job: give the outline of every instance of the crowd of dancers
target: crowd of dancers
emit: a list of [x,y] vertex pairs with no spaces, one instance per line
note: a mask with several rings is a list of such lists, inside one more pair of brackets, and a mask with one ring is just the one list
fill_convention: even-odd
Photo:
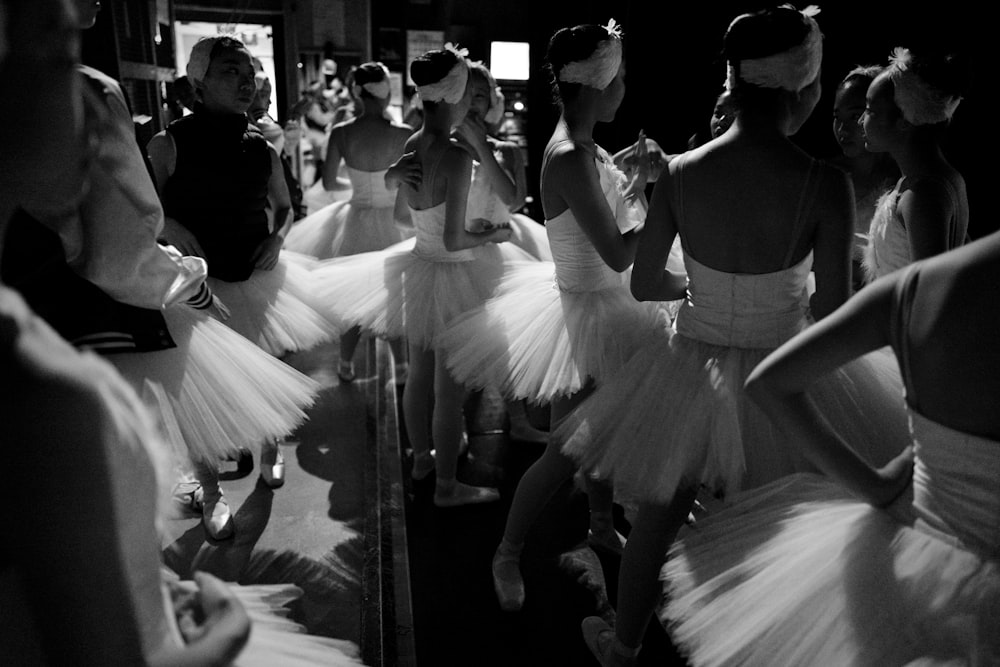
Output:
[[[551,37],[546,57],[560,114],[540,166],[543,225],[520,214],[528,186],[519,148],[494,137],[504,112],[504,96],[488,68],[451,44],[416,58],[410,67],[424,115],[418,129],[389,119],[390,74],[381,63],[363,63],[349,77],[354,115],[330,128],[318,183],[343,196],[307,216],[294,215],[289,173],[273,127],[257,112],[261,74],[246,46],[232,35],[203,38],[190,52],[186,75],[196,95],[193,110],[140,147],[120,84],[78,61],[79,32],[94,26],[100,2],[0,2],[3,192],[0,214],[0,339],[4,358],[0,406],[13,480],[30,480],[31,489],[4,487],[10,534],[0,552],[1,644],[29,664],[280,664],[360,664],[355,644],[307,634],[281,613],[295,586],[238,586],[201,573],[183,582],[161,563],[158,528],[179,499],[198,514],[210,539],[229,540],[236,530],[219,479],[219,462],[251,450],[268,487],[286,483],[280,442],[304,422],[319,385],[281,360],[283,355],[340,339],[339,381],[355,382],[354,353],[363,335],[383,337],[391,344],[415,481],[434,476],[434,505],[443,508],[498,501],[498,489],[462,483],[458,464],[467,440],[462,408],[469,391],[492,387],[506,398],[514,436],[547,443],[518,484],[490,570],[498,604],[513,613],[526,603],[519,559],[531,527],[558,488],[579,472],[589,498],[589,544],[622,555],[615,622],[588,616],[582,637],[601,665],[635,665],[648,624],[655,614],[693,665],[809,665],[1000,664],[1000,369],[988,353],[1000,327],[991,299],[1000,278],[1000,232],[971,241],[966,184],[942,151],[942,138],[969,82],[961,58],[897,48],[888,63],[852,69],[836,89],[833,127],[842,155],[819,161],[790,141],[819,103],[823,44],[817,9],[785,5],[734,17],[723,38],[728,74],[706,137],[673,156],[645,136],[613,155],[593,141],[596,124],[613,122],[625,95],[624,31],[616,22],[562,28]],[[525,405],[548,406],[548,428],[529,425]],[[612,521],[615,502],[629,507],[627,540]]]

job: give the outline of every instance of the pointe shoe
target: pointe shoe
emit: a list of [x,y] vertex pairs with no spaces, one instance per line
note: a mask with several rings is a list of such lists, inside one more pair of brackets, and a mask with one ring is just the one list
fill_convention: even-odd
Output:
[[416,481],[421,481],[427,478],[431,473],[435,471],[435,452],[431,450],[421,455],[415,454],[411,470],[411,478]]
[[525,590],[524,583],[519,566],[520,558],[519,554],[505,554],[498,547],[492,562],[492,575],[495,592],[501,609],[510,612],[522,610],[525,598]]
[[641,647],[631,648],[624,645],[617,638],[614,631],[602,618],[595,616],[585,617],[581,624],[584,641],[594,656],[603,667],[634,667],[637,663],[637,658]]
[[285,479],[285,463],[279,445],[279,440],[276,439],[271,441],[262,448],[260,474],[266,485],[272,488],[277,488],[283,486]]
[[352,383],[356,377],[354,363],[350,361],[341,361],[337,373],[339,379],[345,383]]
[[186,513],[197,515],[201,514],[203,506],[203,488],[199,482],[195,481],[184,481],[176,484],[172,491],[172,498],[177,508]]
[[607,529],[600,529],[595,531],[593,528],[588,529],[587,542],[591,548],[615,555],[620,556],[623,554],[626,541],[625,537],[612,527]]
[[217,540],[224,540],[234,537],[235,527],[230,509],[220,489],[212,493],[206,492],[203,497],[202,520],[203,527],[211,538]]
[[500,497],[498,489],[488,487],[478,487],[456,482],[449,491],[443,491],[442,486],[439,482],[434,495],[434,505],[441,508],[493,502],[498,501]]

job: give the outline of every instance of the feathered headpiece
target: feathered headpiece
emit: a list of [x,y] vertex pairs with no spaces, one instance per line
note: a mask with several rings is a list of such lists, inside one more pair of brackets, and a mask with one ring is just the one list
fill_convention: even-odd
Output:
[[[761,87],[798,92],[814,81],[819,73],[822,61],[822,34],[814,17],[821,11],[817,6],[811,5],[800,12],[808,22],[810,30],[802,43],[783,52],[760,58],[746,59],[728,63],[726,89],[731,90],[735,87],[737,79]],[[734,23],[742,19],[745,14],[734,19]]]
[[576,83],[589,86],[601,90],[605,89],[616,77],[620,68],[623,53],[622,42],[623,33],[620,25],[612,18],[604,28],[608,34],[608,38],[602,41],[587,59],[568,63],[561,68],[558,75],[558,80],[567,83]]
[[907,48],[897,47],[890,59],[890,64],[885,74],[894,84],[894,100],[906,120],[913,125],[935,124],[950,120],[962,98],[936,89],[924,80],[913,68],[913,55]]
[[465,93],[469,74],[469,68],[467,60],[468,49],[459,49],[449,42],[443,47],[456,55],[457,61],[446,76],[437,82],[423,86],[418,86],[417,90],[420,96],[424,101],[431,102],[443,101],[450,104],[455,104],[461,100]]
[[380,99],[385,99],[389,97],[391,91],[390,74],[386,66],[380,62],[375,64],[383,71],[383,78],[379,81],[366,83],[362,85],[354,83],[352,87],[352,93],[355,98],[360,98],[362,90],[374,97]]

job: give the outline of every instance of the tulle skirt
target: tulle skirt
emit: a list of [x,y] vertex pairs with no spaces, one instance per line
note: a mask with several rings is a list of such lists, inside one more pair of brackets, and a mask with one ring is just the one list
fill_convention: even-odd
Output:
[[414,254],[415,239],[409,239],[382,251],[342,257],[321,263],[313,273],[316,295],[344,326],[356,326],[375,335],[390,338],[404,337],[412,344],[430,350],[438,333],[457,316],[482,304],[494,291],[508,267],[534,261],[528,254],[509,244],[489,244],[475,248],[475,259],[467,261],[433,261]]
[[734,506],[698,522],[696,529],[683,532],[662,572],[668,599],[660,617],[693,665],[768,665],[772,667],[819,665],[893,666],[898,665],[1000,665],[1000,564],[960,547],[953,539],[932,532],[912,517],[908,498],[902,498],[888,511],[878,510],[854,498],[830,479],[803,473],[742,495]]
[[269,271],[257,270],[246,281],[228,282],[213,278],[207,279],[212,291],[231,312],[225,324],[272,355],[279,356],[285,353],[304,350],[331,340],[339,333],[339,324],[321,301],[317,299],[311,276],[315,260],[300,254],[283,250],[275,268]]
[[403,236],[395,223],[393,207],[375,207],[360,205],[352,201],[335,202],[295,223],[285,239],[284,248],[320,259],[357,254],[384,249],[403,240]]
[[307,214],[310,215],[319,211],[333,203],[347,201],[352,197],[353,192],[353,188],[347,188],[343,190],[327,191],[323,186],[322,179],[318,177],[315,183],[304,190],[303,197],[303,202],[306,207]]
[[513,233],[510,242],[519,247],[536,259],[542,261],[552,261],[553,259],[547,234],[544,226],[526,215],[516,213],[511,215],[510,223]]
[[241,447],[253,448],[269,439],[288,435],[306,419],[305,408],[311,406],[319,389],[318,383],[268,354],[205,313],[186,306],[174,306],[163,313],[177,347],[156,352],[116,354],[107,357],[159,417],[168,440],[180,458],[213,460],[233,454]]
[[292,585],[269,585],[229,586],[247,611],[252,623],[249,642],[233,663],[237,667],[333,667],[362,665],[359,649],[353,642],[308,634],[301,625],[287,618],[288,611],[284,606],[301,596],[301,589]]
[[669,315],[660,304],[636,302],[626,285],[592,292],[568,292],[560,290],[555,283],[553,264],[546,262],[536,262],[517,267],[505,276],[496,295],[482,307],[459,318],[437,338],[437,346],[445,352],[447,365],[457,380],[473,388],[496,387],[508,397],[543,402],[577,392],[591,379],[600,384],[622,367],[637,349],[667,328]]
[[[713,492],[726,494],[759,486],[785,475],[804,470],[814,470],[742,390],[746,377],[772,350],[715,346],[679,334],[665,335],[636,353],[623,369],[562,422],[554,433],[564,452],[633,497],[654,502],[668,502],[682,485],[706,484]],[[875,351],[816,381],[807,392],[824,416],[856,451],[875,465],[883,464],[911,443],[898,365],[893,356]]]

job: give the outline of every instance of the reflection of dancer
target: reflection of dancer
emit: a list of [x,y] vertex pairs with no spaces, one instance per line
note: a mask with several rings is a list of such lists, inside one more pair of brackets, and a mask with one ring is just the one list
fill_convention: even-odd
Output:
[[[751,375],[746,390],[830,478],[809,475],[793,476],[749,493],[734,506],[703,521],[677,544],[664,572],[671,600],[662,617],[694,665],[765,664],[777,667],[799,665],[1000,664],[1000,535],[997,531],[1000,479],[1000,367],[995,356],[978,353],[993,348],[1000,333],[1000,316],[995,306],[995,287],[1000,279],[1000,232],[923,262],[870,285],[838,311],[773,353]],[[815,379],[866,352],[890,343],[903,372],[914,447],[880,470],[866,465],[823,422],[804,394]],[[912,479],[912,492],[895,499]]]
[[[559,30],[550,41],[548,56],[563,112],[547,147],[542,170],[542,202],[554,264],[538,262],[511,270],[487,305],[457,320],[439,339],[457,379],[473,387],[497,387],[509,398],[551,403],[550,421],[557,424],[658,329],[666,328],[666,314],[655,304],[638,304],[627,291],[628,275],[645,211],[641,195],[649,171],[645,140],[637,142],[636,175],[630,184],[609,155],[592,141],[595,124],[613,121],[625,93],[621,32],[613,21],[608,26],[584,25]],[[494,587],[504,610],[518,610],[523,604],[525,593],[519,562],[527,532],[550,498],[578,469],[551,441],[543,454],[521,478],[493,564]],[[612,526],[612,489],[586,478],[591,509],[589,540],[598,547],[620,551],[621,539]]]
[[[384,178],[388,167],[399,158],[413,129],[390,120],[386,114],[390,93],[389,71],[380,63],[364,63],[353,71],[353,92],[362,114],[334,127],[330,136],[323,172],[324,183],[334,184],[343,158],[351,183],[350,201],[336,202],[296,223],[285,239],[284,248],[323,259],[384,249],[402,240],[402,236],[396,224],[397,190],[385,187]],[[360,328],[353,327],[341,335],[339,377],[348,383],[355,378],[353,356],[360,338]],[[400,342],[395,339],[391,342],[398,374],[405,372],[405,352]],[[399,217],[409,216],[404,207],[400,206]]]
[[[583,622],[584,639],[603,665],[633,664],[659,595],[656,577],[668,547],[690,513],[700,482],[722,492],[757,486],[802,468],[804,461],[782,448],[778,431],[742,394],[743,381],[761,359],[808,324],[807,307],[819,319],[844,302],[849,292],[847,271],[853,207],[847,176],[810,158],[789,139],[810,116],[819,98],[822,35],[813,17],[787,6],[735,18],[726,33],[724,50],[729,66],[727,85],[737,116],[727,133],[672,160],[657,184],[631,278],[632,293],[641,300],[683,299],[672,333],[639,351],[556,429],[554,439],[565,444],[563,452],[610,478],[617,487],[640,501],[621,563],[616,628],[593,616]],[[865,444],[868,436],[897,454],[906,444],[898,371],[879,359],[864,360],[816,390],[826,416],[850,434],[850,442]],[[663,269],[676,236],[683,243],[687,278]],[[812,266],[817,272],[817,289],[810,302],[805,284]],[[872,411],[866,420],[859,407]]]
[[879,66],[856,67],[848,73],[837,87],[834,105],[833,131],[841,153],[828,161],[844,170],[850,177],[854,186],[855,202],[855,235],[852,258],[852,287],[856,292],[865,283],[862,261],[869,231],[877,200],[898,177],[898,170],[889,156],[868,151],[865,146],[865,140],[860,121],[865,109],[865,98],[869,85],[882,70]]
[[968,74],[963,62],[955,57],[940,58],[915,54],[899,47],[886,70],[873,81],[867,92],[867,105],[863,120],[866,146],[872,152],[889,152],[903,176],[878,203],[869,232],[869,241],[864,260],[864,267],[869,280],[885,275],[914,261],[940,253],[963,244],[967,237],[969,210],[964,178],[947,160],[942,151],[941,142],[966,86]]

